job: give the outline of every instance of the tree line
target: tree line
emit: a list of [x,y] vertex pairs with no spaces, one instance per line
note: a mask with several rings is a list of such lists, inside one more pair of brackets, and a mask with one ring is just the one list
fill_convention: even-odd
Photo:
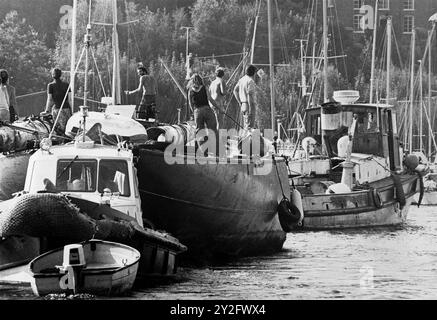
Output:
[[[194,56],[194,70],[202,74],[208,83],[213,79],[215,66],[224,66],[229,84],[227,116],[223,115],[221,121],[224,126],[231,126],[238,117],[238,107],[232,99],[232,88],[242,71],[240,62],[251,47],[257,7],[255,1],[243,0],[185,0],[165,2],[160,1],[141,2],[119,1],[118,15],[120,22],[135,21],[130,24],[123,24],[118,27],[120,42],[122,88],[131,90],[137,86],[136,65],[141,62],[147,65],[158,81],[160,120],[170,122],[176,120],[178,107],[187,113],[185,99],[161,64],[161,59],[166,62],[180,83],[185,85],[186,43],[186,27],[191,27],[189,35],[189,50]],[[58,66],[65,70],[70,70],[71,30],[57,30],[55,48],[48,47],[44,33],[40,34],[24,19],[16,11],[7,14],[0,25],[0,49],[2,53],[0,66],[9,70],[18,95],[44,90],[48,81],[50,68]],[[275,63],[282,65],[275,68],[276,96],[276,109],[286,125],[293,125],[289,122],[295,112],[304,108],[307,102],[301,95],[301,76],[300,43],[294,40],[306,37],[306,30],[309,22],[308,1],[298,0],[279,1],[280,7],[274,6],[274,45]],[[352,33],[345,30],[340,21],[337,27],[330,30],[330,55],[345,54],[346,58],[333,60],[329,67],[329,93],[341,89],[359,89],[362,101],[366,101],[369,95],[371,36],[354,37]],[[111,1],[94,0],[92,11],[92,58],[89,65],[91,82],[89,97],[96,100],[110,93],[112,74],[112,64],[111,27],[103,25],[112,22]],[[259,98],[258,120],[260,128],[269,126],[270,116],[268,74],[268,67],[262,65],[268,63],[267,15],[265,4],[259,11],[253,58],[266,75],[258,77]],[[396,99],[405,100],[409,85],[407,67],[393,60],[392,89]],[[88,1],[80,0],[78,9],[77,34],[78,58],[83,48],[83,39],[88,21]],[[311,70],[311,60],[307,60],[305,74],[307,78],[317,80],[313,93],[319,103],[323,89],[321,70]],[[83,95],[83,63],[77,76],[77,96]],[[383,70],[379,75],[379,97],[384,97],[385,91],[384,78],[386,74]],[[321,22],[315,31],[317,53],[321,51]],[[129,100],[125,97],[123,103],[137,103],[135,97]],[[428,88],[426,71],[424,88]],[[378,44],[383,35],[381,31],[378,35]],[[333,33],[339,33],[342,37],[334,37]],[[307,56],[312,54],[308,45]],[[378,65],[383,64],[380,58]]]

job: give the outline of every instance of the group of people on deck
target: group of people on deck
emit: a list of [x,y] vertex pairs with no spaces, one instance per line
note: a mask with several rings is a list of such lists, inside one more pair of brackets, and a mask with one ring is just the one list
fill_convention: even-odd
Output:
[[[211,130],[218,136],[219,122],[218,114],[224,113],[225,97],[227,88],[224,80],[225,70],[219,67],[215,72],[216,77],[207,88],[201,76],[197,72],[191,76],[187,86],[188,92],[187,98],[193,114],[197,132],[203,129]],[[51,114],[56,124],[55,131],[59,134],[64,134],[68,120],[72,114],[73,97],[69,84],[62,80],[62,70],[55,67],[51,72],[52,80],[47,86],[47,99],[44,111],[40,113],[43,116]],[[247,131],[254,127],[255,101],[255,82],[254,78],[257,70],[255,66],[249,65],[246,69],[246,73],[238,82],[233,90],[233,94],[240,107],[243,123],[242,128]],[[144,65],[140,64],[137,69],[139,80],[139,87],[132,91],[125,91],[126,96],[141,93],[141,100],[136,109],[136,119],[156,119],[156,106],[157,84],[153,76],[149,74],[148,70]],[[13,123],[18,117],[14,107],[16,107],[15,88],[8,84],[9,74],[4,68],[0,73],[1,80],[0,95],[0,121]]]

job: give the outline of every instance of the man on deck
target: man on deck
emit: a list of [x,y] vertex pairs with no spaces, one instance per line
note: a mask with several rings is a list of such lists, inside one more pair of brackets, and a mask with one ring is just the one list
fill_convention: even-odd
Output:
[[219,122],[218,115],[219,111],[224,109],[223,108],[225,103],[226,85],[226,84],[223,78],[225,73],[224,74],[224,69],[219,67],[216,71],[216,79],[211,82],[209,89],[211,98],[215,101],[219,108],[218,109],[210,103],[210,105],[215,114],[217,125],[217,130],[219,130]]
[[234,88],[233,93],[235,97],[241,108],[243,119],[243,128],[247,131],[255,126],[255,113],[256,103],[255,96],[256,86],[254,78],[257,69],[254,65],[249,65],[246,70],[246,75],[241,78],[238,82]]
[[136,113],[137,119],[146,119],[152,118],[156,120],[156,105],[157,85],[155,79],[149,73],[146,67],[142,65],[138,65],[137,72],[140,78],[139,82],[139,87],[132,91],[125,91],[126,94],[129,95],[137,93],[142,92],[142,96],[140,104],[137,108]]
[[13,123],[17,118],[16,112],[14,108],[17,104],[16,103],[15,88],[9,84],[9,76],[8,72],[3,68],[0,72],[0,81],[1,79],[0,88],[0,121],[3,121]]

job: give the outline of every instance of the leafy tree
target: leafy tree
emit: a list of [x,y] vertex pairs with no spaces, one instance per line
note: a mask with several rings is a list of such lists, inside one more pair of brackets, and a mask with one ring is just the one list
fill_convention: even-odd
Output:
[[16,93],[19,95],[45,90],[47,82],[49,78],[49,70],[51,66],[51,50],[46,47],[44,41],[34,29],[26,23],[26,20],[19,17],[16,11],[9,12],[0,25],[0,51],[2,54],[0,58],[0,67],[7,69],[10,75],[12,84],[16,87]]

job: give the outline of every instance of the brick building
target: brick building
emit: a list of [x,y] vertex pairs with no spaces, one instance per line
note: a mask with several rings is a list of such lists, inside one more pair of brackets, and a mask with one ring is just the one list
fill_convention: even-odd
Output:
[[[428,20],[433,14],[437,12],[437,0],[378,0],[378,16],[379,24],[384,23],[387,16],[391,16],[396,35],[401,41],[405,41],[411,37],[411,32],[414,26],[418,32],[424,34],[431,28],[431,24]],[[357,34],[363,33],[366,28],[373,30],[374,11],[376,0],[329,0],[329,5],[332,9],[335,4],[338,17],[344,26],[349,30]]]

